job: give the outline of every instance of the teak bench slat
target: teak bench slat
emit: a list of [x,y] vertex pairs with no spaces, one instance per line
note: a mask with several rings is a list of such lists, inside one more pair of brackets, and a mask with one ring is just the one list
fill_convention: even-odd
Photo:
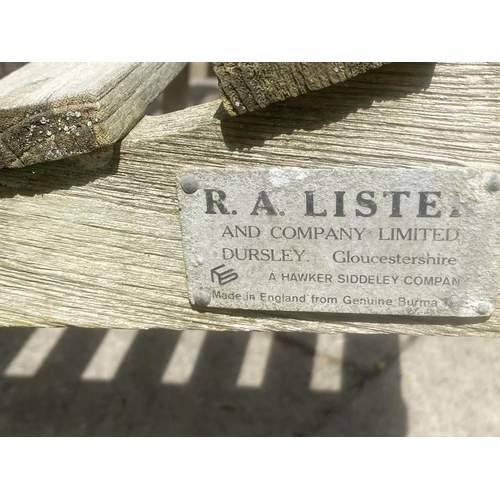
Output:
[[143,116],[147,107],[182,69],[186,63],[30,63],[0,80],[0,168],[22,167],[50,160],[55,160],[90,152],[111,144],[124,137]]

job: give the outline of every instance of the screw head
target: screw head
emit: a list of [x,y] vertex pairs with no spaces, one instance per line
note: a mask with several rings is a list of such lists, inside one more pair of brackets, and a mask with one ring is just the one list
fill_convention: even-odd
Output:
[[475,308],[475,309],[478,314],[483,315],[491,314],[491,305],[487,302],[479,302]]
[[182,178],[181,182],[181,186],[185,193],[190,194],[192,194],[198,190],[199,186],[199,184],[196,178],[192,176],[186,176]]
[[490,178],[487,183],[487,187],[488,191],[493,192],[500,191],[500,175],[496,174],[492,174]]
[[208,305],[211,301],[211,297],[209,293],[208,292],[204,290],[200,290],[195,293],[194,300],[196,305],[199,306],[204,307]]

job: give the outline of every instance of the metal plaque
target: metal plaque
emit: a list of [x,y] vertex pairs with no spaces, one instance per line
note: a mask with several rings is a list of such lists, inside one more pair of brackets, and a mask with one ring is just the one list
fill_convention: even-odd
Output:
[[500,176],[498,172],[475,169],[379,169],[355,168],[303,169],[299,168],[215,169],[204,168],[182,172],[177,180],[189,298],[194,306],[211,308],[340,313],[470,317],[491,315],[496,301],[499,274],[498,243]]

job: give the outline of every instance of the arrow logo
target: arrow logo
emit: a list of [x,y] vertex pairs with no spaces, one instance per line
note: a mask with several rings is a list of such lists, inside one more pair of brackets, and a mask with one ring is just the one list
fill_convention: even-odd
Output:
[[238,274],[232,269],[228,269],[224,271],[222,269],[227,267],[223,264],[211,269],[211,279],[214,283],[217,276],[218,282],[221,286],[226,284],[237,279],[238,279]]

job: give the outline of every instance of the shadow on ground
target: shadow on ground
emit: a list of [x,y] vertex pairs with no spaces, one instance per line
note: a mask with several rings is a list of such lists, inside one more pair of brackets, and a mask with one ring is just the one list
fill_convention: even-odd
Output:
[[[19,352],[34,330],[12,328],[0,330],[0,411],[0,435],[7,436],[299,436],[321,435],[344,436],[404,436],[407,429],[406,409],[400,394],[399,340],[397,336],[375,335],[348,335],[343,345],[343,359],[338,359],[341,381],[338,391],[313,391],[310,386],[318,335],[307,333],[275,333],[262,385],[245,389],[236,385],[250,334],[238,332],[212,332],[207,335],[189,382],[178,385],[161,383],[162,376],[181,334],[166,330],[139,331],[113,379],[109,381],[82,381],[82,374],[106,334],[106,330],[67,329],[33,377],[11,377],[4,374],[6,368]],[[366,387],[383,371],[385,383],[373,384],[373,391]]]

